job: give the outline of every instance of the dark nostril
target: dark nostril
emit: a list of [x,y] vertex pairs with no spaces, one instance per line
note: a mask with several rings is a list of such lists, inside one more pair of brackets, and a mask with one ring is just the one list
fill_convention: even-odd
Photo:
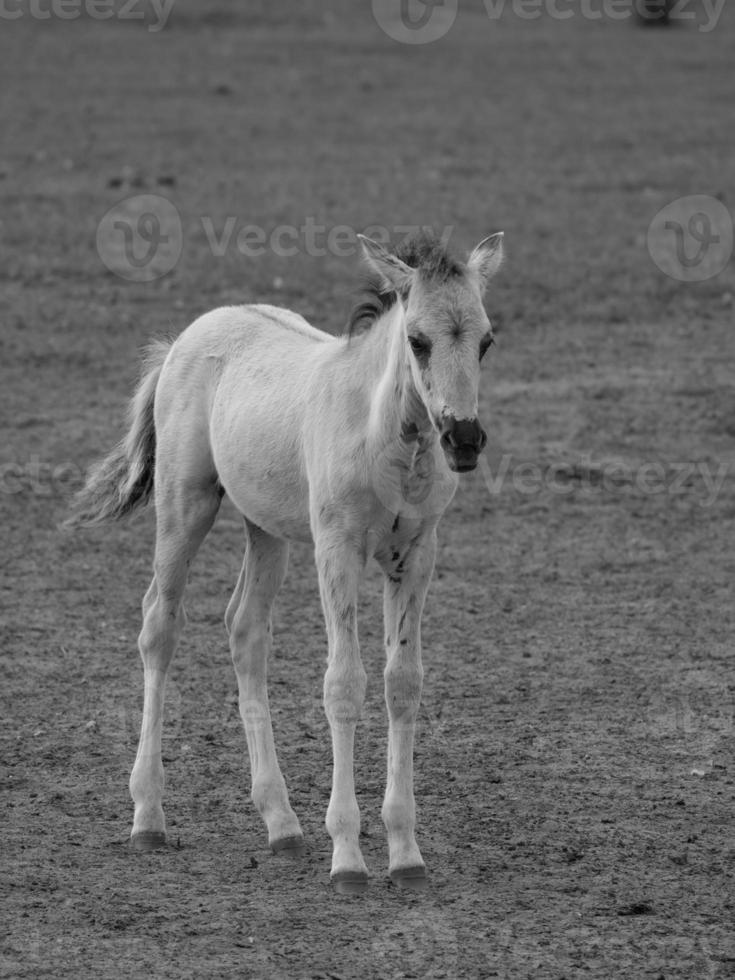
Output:
[[457,449],[458,445],[454,435],[454,430],[451,428],[444,431],[441,436],[441,442],[443,446],[453,449]]
[[483,450],[487,443],[487,436],[484,430],[480,428],[480,434],[479,451]]

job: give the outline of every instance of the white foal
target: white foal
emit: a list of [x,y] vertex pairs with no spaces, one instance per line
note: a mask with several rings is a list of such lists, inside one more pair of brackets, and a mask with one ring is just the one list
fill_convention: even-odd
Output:
[[422,684],[420,618],[435,559],[436,525],[456,489],[458,472],[474,469],[486,439],[477,417],[480,360],[493,339],[481,296],[502,261],[502,233],[480,243],[465,264],[454,261],[434,239],[418,238],[393,254],[368,239],[361,240],[372,275],[366,301],[355,309],[347,335],[333,338],[290,311],[259,305],[217,309],[198,319],[170,345],[156,345],[131,406],[129,431],[123,442],[91,472],[70,524],[93,524],[123,516],[154,493],[157,518],[154,576],[143,602],[144,619],[139,641],[145,679],[142,731],[129,787],[135,807],[131,844],[143,851],[165,845],[161,735],[165,677],[185,619],[182,600],[190,563],[213,522],[225,492],[244,516],[246,557],[226,617],[251,765],[252,797],[265,822],[272,851],[301,852],[304,840],[277,759],[271,725],[266,681],[273,601],[285,577],[289,540],[313,540],[328,639],[324,702],[333,742],[333,787],[325,821],[333,842],[332,879],[340,892],[360,892],[369,875],[358,844],[360,821],[353,776],[353,742],[367,686],[355,629],[358,589],[367,563],[375,558],[385,574],[385,693],[389,722],[387,787],[382,812],[388,838],[390,875],[397,884],[420,889],[425,881],[425,866],[414,836],[413,742]]

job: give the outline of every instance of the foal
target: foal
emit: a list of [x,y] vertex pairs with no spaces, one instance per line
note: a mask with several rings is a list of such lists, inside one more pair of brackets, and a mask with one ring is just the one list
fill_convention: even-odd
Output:
[[458,473],[474,469],[487,438],[477,418],[480,360],[494,339],[481,299],[487,282],[501,265],[502,232],[480,242],[464,264],[453,260],[434,238],[414,238],[394,254],[367,238],[360,239],[372,274],[367,299],[354,311],[347,337],[334,337],[314,328],[293,312],[264,305],[221,308],[200,317],[172,343],[154,346],[131,406],[127,437],[90,472],[70,524],[89,525],[121,517],[154,495],[157,517],[154,576],[143,602],[143,624],[139,639],[145,681],[142,729],[129,789],[135,806],[131,845],[145,851],[165,845],[161,740],[165,679],[185,618],[182,600],[190,562],[213,523],[225,492],[244,517],[247,546],[244,563],[225,618],[239,689],[239,704],[250,756],[253,800],[265,823],[272,851],[302,852],[302,830],[290,803],[274,746],[266,682],[272,604],[285,576],[289,540],[313,540],[329,643],[323,700],[333,743],[333,787],[325,822],[333,843],[331,878],[340,892],[361,892],[369,876],[358,842],[360,823],[353,778],[353,739],[365,696],[366,675],[360,658],[356,625],[358,588],[368,561],[375,558],[384,572],[385,694],[389,721],[387,785],[382,811],[389,847],[389,873],[396,884],[418,889],[425,884],[425,866],[414,836],[413,741],[422,683],[420,618],[435,559],[436,526],[457,487]]

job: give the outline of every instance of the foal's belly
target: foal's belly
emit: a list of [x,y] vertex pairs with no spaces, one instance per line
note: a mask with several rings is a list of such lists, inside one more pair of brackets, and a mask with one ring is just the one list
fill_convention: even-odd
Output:
[[309,496],[306,478],[301,469],[298,452],[288,439],[275,432],[269,438],[255,427],[245,426],[238,430],[234,430],[225,438],[220,437],[213,440],[214,459],[220,481],[227,494],[243,516],[269,534],[289,540],[309,541],[311,537],[308,500]]
[[247,520],[273,536],[286,540],[308,542],[312,541],[308,507],[296,495],[284,492],[283,487],[274,483],[272,487],[267,487],[267,481],[260,480],[260,485],[256,488],[249,482],[244,484],[223,479],[222,483],[231,500]]
[[303,461],[299,422],[285,404],[273,404],[276,399],[263,399],[259,402],[245,400],[236,407],[215,400],[212,413],[211,442],[213,457],[220,482],[234,504],[247,519],[268,533],[284,539],[311,541],[309,514],[309,491]]

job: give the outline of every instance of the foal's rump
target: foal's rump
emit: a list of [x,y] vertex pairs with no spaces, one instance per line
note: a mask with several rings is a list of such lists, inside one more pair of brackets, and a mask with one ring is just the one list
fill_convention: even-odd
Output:
[[303,425],[308,413],[310,380],[328,344],[335,344],[334,337],[315,329],[294,312],[273,307],[256,305],[218,308],[195,320],[173,343],[156,343],[149,349],[138,388],[129,406],[127,434],[104,459],[91,468],[85,485],[76,498],[67,526],[91,525],[119,519],[145,504],[154,490],[159,519],[169,511],[176,518],[175,500],[184,505],[189,497],[205,499],[223,487],[243,515],[269,533],[286,538],[308,538],[310,533],[303,449]]

